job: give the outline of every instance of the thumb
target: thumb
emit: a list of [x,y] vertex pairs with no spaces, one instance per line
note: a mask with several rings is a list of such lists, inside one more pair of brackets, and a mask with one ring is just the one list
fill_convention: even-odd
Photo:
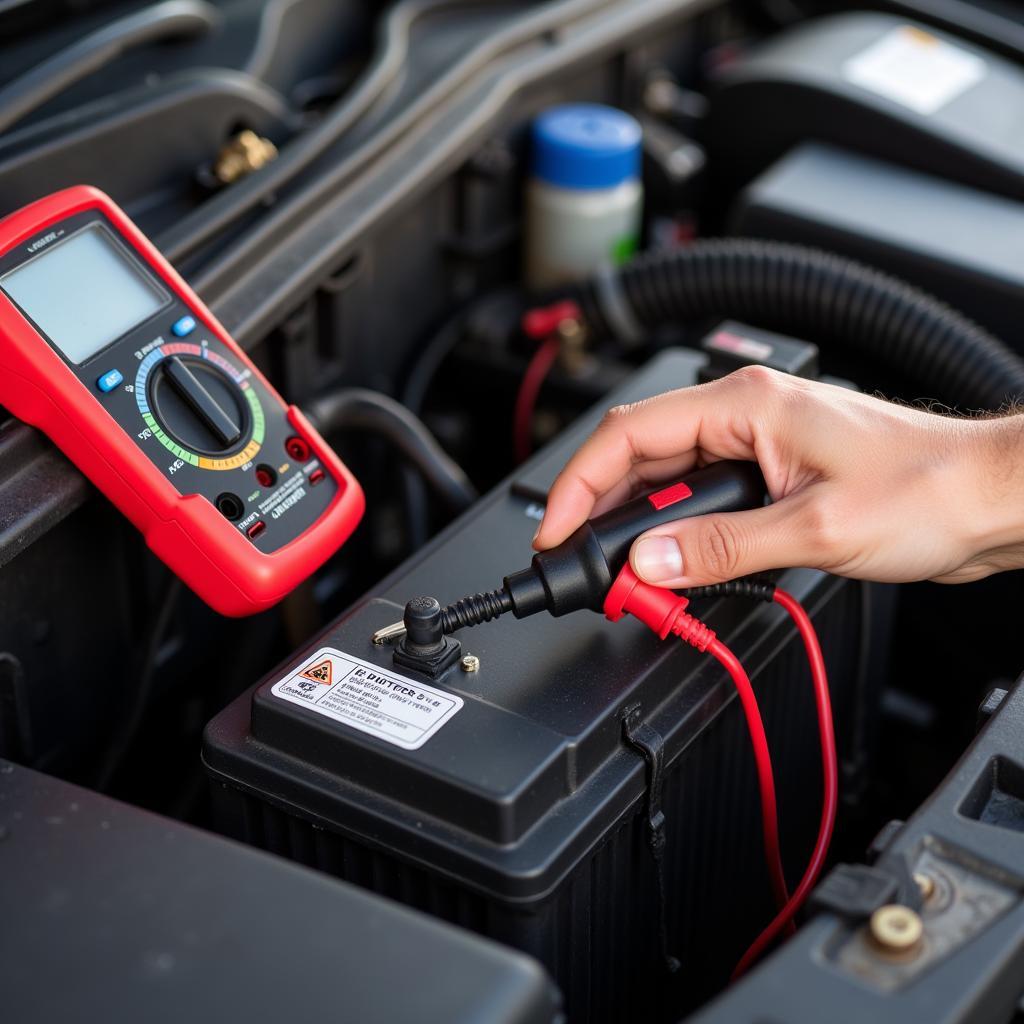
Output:
[[756,510],[706,515],[662,526],[643,535],[634,542],[629,556],[634,573],[646,582],[671,589],[708,585],[767,570],[816,565],[822,558],[822,549],[816,542],[811,500],[803,496],[795,496]]

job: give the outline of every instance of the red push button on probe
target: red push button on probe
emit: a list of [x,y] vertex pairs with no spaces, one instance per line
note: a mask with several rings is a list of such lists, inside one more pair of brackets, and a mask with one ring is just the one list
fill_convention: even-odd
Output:
[[680,481],[648,496],[648,500],[655,510],[660,511],[692,496],[692,489],[684,482]]

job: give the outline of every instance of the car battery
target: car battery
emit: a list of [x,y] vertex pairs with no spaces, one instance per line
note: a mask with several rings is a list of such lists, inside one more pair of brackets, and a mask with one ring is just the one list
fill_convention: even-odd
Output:
[[[569,1021],[675,1020],[724,984],[729,970],[774,912],[763,854],[757,783],[748,735],[732,684],[715,661],[679,643],[660,641],[635,619],[614,624],[591,612],[517,620],[510,616],[456,634],[470,660],[432,679],[395,664],[391,647],[373,644],[373,632],[401,618],[406,600],[425,593],[445,602],[498,585],[505,574],[525,566],[545,495],[555,475],[607,407],[696,382],[705,354],[668,349],[380,584],[375,590],[207,725],[203,757],[213,781],[215,819],[222,831],[524,950],[545,964],[564,993]],[[799,877],[812,847],[820,811],[820,760],[811,682],[800,640],[781,608],[732,600],[694,606],[739,656],[754,681],[774,755],[784,856],[791,886]],[[860,584],[808,570],[786,572],[782,582],[812,613],[829,667],[841,758],[862,762],[865,671]]]

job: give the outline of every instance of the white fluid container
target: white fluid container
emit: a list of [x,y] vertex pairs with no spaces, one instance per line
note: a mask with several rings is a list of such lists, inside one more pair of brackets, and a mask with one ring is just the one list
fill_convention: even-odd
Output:
[[640,235],[642,206],[641,159],[641,126],[632,116],[613,108],[595,104],[572,104],[553,108],[540,115],[533,124],[531,173],[526,194],[525,280],[531,289],[542,290],[588,276],[603,265],[622,263],[636,250]]

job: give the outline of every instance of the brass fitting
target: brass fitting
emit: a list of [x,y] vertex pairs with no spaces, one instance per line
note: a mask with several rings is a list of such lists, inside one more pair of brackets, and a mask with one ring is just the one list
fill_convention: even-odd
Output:
[[586,330],[580,321],[574,317],[566,317],[558,323],[556,331],[560,344],[559,359],[564,370],[571,374],[576,374],[582,371],[587,361],[587,354],[586,350],[587,334]]
[[932,876],[922,872],[914,872],[913,879],[920,891],[923,899],[926,901],[934,894],[936,886],[934,878]]
[[214,176],[221,183],[227,185],[259,169],[277,157],[278,151],[276,147],[269,139],[259,136],[254,131],[247,129],[240,132],[226,143],[219,152],[213,165]]

